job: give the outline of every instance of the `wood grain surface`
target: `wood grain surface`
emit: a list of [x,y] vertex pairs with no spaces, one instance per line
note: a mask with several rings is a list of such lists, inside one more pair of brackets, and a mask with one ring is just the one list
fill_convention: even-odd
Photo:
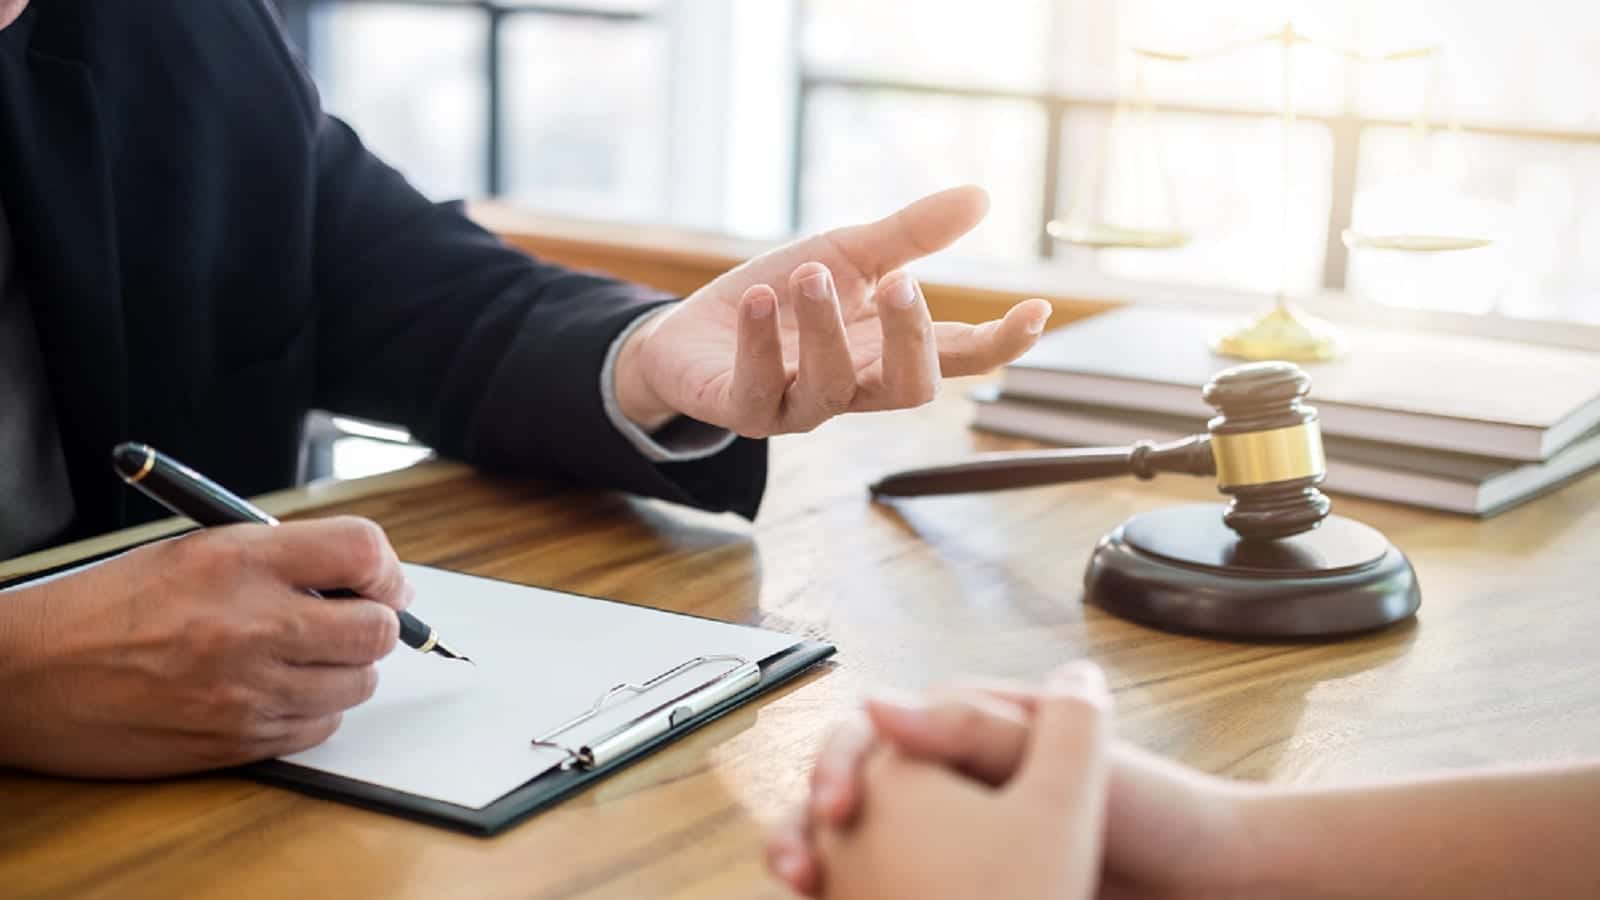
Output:
[[1384,530],[1413,559],[1424,589],[1419,619],[1380,634],[1329,644],[1239,644],[1162,634],[1080,606],[1079,583],[1088,552],[1100,535],[1134,512],[1215,495],[1202,481],[1111,482],[873,505],[864,486],[890,469],[953,459],[973,450],[1025,446],[968,431],[967,385],[955,383],[928,409],[839,419],[810,435],[775,440],[770,492],[756,524],[603,493],[482,478],[458,468],[375,479],[326,508],[370,516],[384,524],[404,559],[791,631],[836,642],[839,657],[789,689],[752,704],[500,837],[484,841],[219,775],[148,784],[104,784],[0,773],[0,897],[310,898],[781,897],[764,875],[759,850],[764,827],[801,798],[811,755],[828,723],[873,688],[920,688],[974,674],[1032,679],[1068,659],[1090,656],[1108,670],[1127,739],[1206,770],[1245,779],[1323,783],[1483,764],[1600,754],[1600,609],[1594,536],[1600,529],[1600,479],[1589,478],[1527,506],[1483,522],[1335,496],[1336,510]]

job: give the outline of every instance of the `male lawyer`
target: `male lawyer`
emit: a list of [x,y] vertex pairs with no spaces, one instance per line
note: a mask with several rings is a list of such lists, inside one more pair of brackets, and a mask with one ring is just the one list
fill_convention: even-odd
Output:
[[[898,267],[948,245],[980,220],[987,201],[975,188],[935,194],[877,223],[842,229],[769,252],[676,303],[635,286],[538,262],[505,247],[450,206],[428,203],[330,116],[282,40],[264,0],[0,0],[0,558],[129,524],[155,512],[111,477],[107,451],[121,439],[146,440],[246,494],[284,487],[291,477],[301,416],[313,406],[404,424],[440,452],[491,469],[607,487],[753,517],[765,482],[765,435],[805,431],[840,413],[915,406],[933,397],[940,376],[985,370],[1020,355],[1043,327],[1049,306],[1033,300],[980,327],[931,322],[919,288]],[[337,520],[218,529],[140,549],[84,573],[0,595],[0,765],[87,776],[138,777],[203,769],[293,752],[324,740],[376,687],[374,663],[396,645],[396,609],[412,599],[387,540],[371,522]],[[319,602],[303,588],[349,585],[368,599]]]

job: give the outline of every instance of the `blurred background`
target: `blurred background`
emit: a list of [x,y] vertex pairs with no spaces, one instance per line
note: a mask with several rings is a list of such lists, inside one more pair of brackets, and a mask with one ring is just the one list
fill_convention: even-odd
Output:
[[[501,196],[533,211],[607,221],[667,224],[767,239],[881,214],[925,192],[961,182],[982,183],[994,198],[990,219],[949,256],[988,264],[1045,264],[1144,282],[1258,292],[1340,292],[1358,302],[1559,321],[1600,322],[1600,45],[1600,4],[1575,0],[1361,0],[1314,3],[1166,0],[580,0],[557,4],[453,0],[276,0],[332,111],[352,122],[372,146],[434,198]],[[1291,133],[1291,178],[1283,179],[1277,115],[1286,81],[1278,48],[1263,45],[1204,62],[1135,65],[1134,45],[1188,54],[1275,31],[1291,18],[1299,31],[1371,54],[1424,45],[1443,51],[1430,63],[1368,65],[1306,46],[1290,74],[1300,113]],[[1114,212],[1153,190],[1170,199],[1159,217],[1194,235],[1176,251],[1088,250],[1052,242],[1043,225],[1088,201]],[[1431,230],[1493,236],[1493,246],[1458,254],[1353,252],[1340,240],[1345,228],[1399,230],[1420,220]],[[1148,100],[1145,115],[1117,116],[1118,98]]]

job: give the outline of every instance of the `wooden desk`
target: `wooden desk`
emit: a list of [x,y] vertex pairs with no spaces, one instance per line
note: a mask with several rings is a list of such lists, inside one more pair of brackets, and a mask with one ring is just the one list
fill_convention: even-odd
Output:
[[0,894],[10,897],[362,898],[641,897],[745,898],[783,896],[764,876],[759,853],[762,829],[801,797],[811,752],[828,722],[874,686],[923,687],[968,672],[1031,678],[1068,659],[1090,655],[1105,667],[1116,692],[1123,736],[1204,769],[1250,779],[1325,781],[1600,752],[1600,654],[1596,654],[1600,479],[1591,478],[1527,507],[1483,523],[1373,503],[1338,500],[1341,511],[1381,528],[1412,556],[1425,590],[1419,621],[1375,636],[1329,645],[1236,644],[1165,635],[1080,607],[1078,585],[1087,552],[1100,534],[1133,512],[1213,493],[1200,482],[1110,483],[904,503],[898,510],[868,504],[863,485],[890,468],[1015,444],[968,432],[963,384],[926,410],[837,420],[810,436],[777,440],[770,493],[757,526],[642,501],[534,484],[496,483],[453,469],[397,476],[398,490],[365,496],[351,487],[333,507],[382,521],[405,559],[826,637],[841,648],[837,662],[782,694],[735,714],[497,839],[479,840],[222,776],[126,786],[0,775]]

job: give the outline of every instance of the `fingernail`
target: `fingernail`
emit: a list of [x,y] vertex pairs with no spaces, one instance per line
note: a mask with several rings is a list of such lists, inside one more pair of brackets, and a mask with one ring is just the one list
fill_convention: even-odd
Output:
[[838,810],[843,800],[842,789],[837,783],[829,782],[819,788],[817,794],[817,805],[824,814],[824,818],[831,819]]
[[1030,323],[1026,326],[1026,330],[1031,334],[1041,334],[1044,330],[1050,316],[1049,312],[1046,313]]
[[1097,692],[1105,692],[1107,688],[1103,671],[1095,664],[1086,660],[1077,660],[1060,667],[1051,678],[1052,685],[1056,687],[1069,688],[1081,688]]
[[826,300],[830,298],[829,284],[830,280],[829,273],[825,270],[820,270],[800,280],[799,285],[801,292],[808,298],[814,300]]
[[889,740],[896,741],[928,734],[930,726],[930,705],[919,698],[908,695],[896,693],[869,697],[866,702],[869,714],[878,733]]
[[868,696],[865,701],[867,705],[889,710],[908,713],[922,711],[928,706],[922,699],[911,694],[892,690],[880,690]]
[[770,317],[775,312],[775,304],[773,296],[764,292],[755,296],[748,305],[748,315],[753,319],[760,320]]
[[784,848],[778,852],[774,863],[780,877],[786,881],[791,882],[797,881],[801,873],[800,871],[803,864],[798,853],[792,848]]
[[892,279],[885,287],[886,298],[891,306],[903,309],[912,306],[916,299],[916,294],[912,280],[909,276],[903,276]]
[[402,592],[401,599],[401,609],[408,609],[412,606],[416,598],[416,590],[414,586],[409,583],[406,583]]

